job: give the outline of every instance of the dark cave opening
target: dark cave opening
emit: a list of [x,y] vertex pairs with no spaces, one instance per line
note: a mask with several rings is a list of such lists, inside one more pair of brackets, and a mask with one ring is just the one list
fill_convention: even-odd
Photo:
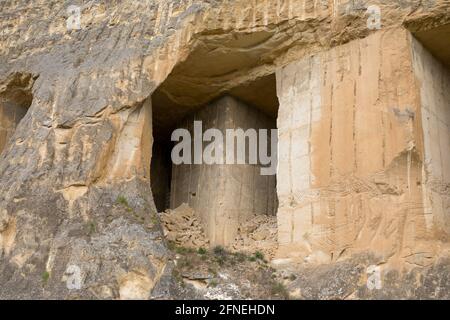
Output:
[[32,86],[35,79],[29,74],[22,74],[16,73],[13,77],[10,83],[6,86],[6,90],[0,94],[0,151],[2,154],[8,142],[14,134],[15,130],[28,111],[33,99],[32,90]]
[[[239,114],[234,111],[230,113],[230,117],[236,117],[235,126],[244,130],[255,127],[256,131],[262,128],[275,129],[278,110],[278,99],[276,95],[276,81],[274,73],[237,86],[219,93],[210,101],[203,103],[194,103],[201,100],[191,98],[199,94],[188,90],[183,94],[187,96],[180,96],[180,89],[177,85],[177,96],[171,89],[171,81],[175,83],[170,77],[152,94],[153,124],[153,144],[151,166],[151,186],[156,208],[160,212],[177,207],[183,203],[187,203],[193,207],[208,206],[208,201],[201,200],[208,197],[203,192],[214,192],[214,188],[219,186],[204,181],[202,177],[208,177],[213,180],[216,174],[222,175],[211,168],[203,170],[200,165],[189,165],[173,166],[171,159],[171,151],[175,143],[171,141],[171,133],[178,128],[185,128],[192,131],[192,121],[197,120],[203,120],[206,124],[204,130],[216,126],[223,130],[230,123],[230,119],[221,119],[220,114],[229,110],[230,106],[217,106],[217,102],[226,97],[231,97],[241,109]],[[255,199],[247,201],[253,203],[253,207],[258,207],[258,203],[266,196],[273,203],[263,210],[265,214],[275,215],[277,207],[276,192],[276,177],[269,183],[262,179],[258,179],[253,172],[255,181],[249,182],[242,182],[240,187],[244,195]],[[258,183],[270,184],[270,191],[261,191],[261,187],[257,188],[245,185]],[[231,171],[230,175],[235,176],[240,175],[240,171]],[[226,197],[227,190],[222,190]],[[247,119],[238,119],[244,117]]]

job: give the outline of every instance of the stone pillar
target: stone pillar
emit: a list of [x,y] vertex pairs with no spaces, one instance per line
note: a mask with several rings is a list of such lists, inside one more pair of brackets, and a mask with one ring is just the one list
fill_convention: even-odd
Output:
[[413,62],[414,70],[420,92],[421,115],[423,130],[423,146],[425,159],[423,168],[424,210],[427,225],[427,229],[436,229],[437,234],[450,236],[450,111],[450,70],[422,46],[417,40],[413,39]]
[[[413,260],[423,260],[425,256],[433,254],[431,246],[426,244],[427,238],[434,237],[432,230],[427,228],[426,215],[424,211],[424,171],[420,96],[413,66],[410,34],[404,29],[380,31],[369,36],[287,65],[277,72],[277,88],[280,104],[278,123],[279,135],[279,163],[277,191],[280,203],[278,214],[280,256],[289,256],[316,263],[335,261],[346,256],[363,251],[371,251],[387,259],[401,256]],[[435,149],[448,149],[448,128],[441,121],[442,133],[447,133]],[[435,97],[443,97],[443,89]],[[443,109],[444,103],[438,108]]]
[[[275,176],[260,176],[260,166],[247,164],[239,165],[215,164],[211,165],[203,164],[181,165],[173,165],[171,193],[171,208],[175,208],[183,203],[187,203],[194,208],[201,218],[206,233],[212,245],[230,245],[234,240],[239,224],[246,219],[256,214],[275,214],[276,207]],[[244,104],[230,97],[225,97],[212,103],[188,118],[180,127],[189,129],[193,138],[193,120],[202,121],[203,132],[210,128],[220,129],[225,138],[225,129],[269,129],[274,128],[276,122],[255,109]],[[209,143],[204,143],[204,147]]]

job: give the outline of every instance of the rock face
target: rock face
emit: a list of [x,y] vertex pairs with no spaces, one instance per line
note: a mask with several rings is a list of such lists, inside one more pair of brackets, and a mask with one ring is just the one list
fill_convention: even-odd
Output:
[[[228,93],[272,116],[278,115],[279,143],[279,163],[277,173],[279,258],[294,264],[300,274],[313,274],[317,263],[325,280],[353,267],[354,255],[366,254],[371,257],[356,265],[378,265],[395,290],[387,288],[383,294],[360,289],[356,295],[333,294],[344,288],[355,288],[362,275],[342,277],[344,283],[302,281],[292,284],[303,290],[302,297],[339,298],[416,297],[449,298],[447,259],[450,229],[450,95],[450,81],[448,45],[441,50],[450,21],[450,3],[446,0],[406,1],[267,0],[73,1],[70,11],[65,2],[53,0],[9,1],[0,2],[0,263],[0,298],[58,298],[141,299],[169,297],[171,259],[158,219],[150,185],[152,146],[156,136],[165,135],[183,118],[217,98]],[[423,279],[400,286],[406,274]],[[276,76],[276,90],[269,86]]]
[[[446,93],[449,87],[450,72],[427,53],[406,31],[391,29],[377,33],[283,67],[277,75],[280,106],[278,125],[280,132],[279,151],[281,155],[278,175],[279,217],[279,243],[281,250],[321,263],[327,263],[369,248],[386,260],[407,257],[407,261],[423,255],[436,256],[444,243],[430,239],[443,240],[441,236],[449,233],[448,173],[450,169],[445,158],[450,156],[448,120],[450,100]],[[434,70],[435,80],[425,73]],[[305,73],[309,77],[298,77]]]

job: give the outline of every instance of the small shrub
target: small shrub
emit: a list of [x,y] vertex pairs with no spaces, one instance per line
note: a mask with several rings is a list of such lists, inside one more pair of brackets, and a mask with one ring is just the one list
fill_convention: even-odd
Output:
[[172,271],[172,275],[179,285],[184,288],[185,286],[185,281],[184,283],[182,275],[178,269],[174,268]]
[[169,250],[174,251],[176,248],[176,244],[172,241],[168,241],[167,244]]
[[159,221],[156,213],[153,213],[151,216],[151,220],[152,224],[156,225],[156,223],[157,225]]
[[272,285],[271,292],[272,295],[279,296],[285,299],[289,299],[289,295],[288,291],[284,285],[282,283],[278,282]]
[[188,259],[188,258],[184,258],[180,260],[179,263],[180,268],[184,268],[191,269],[193,266],[191,260]]
[[177,270],[179,269],[174,268],[172,271],[172,275],[175,279],[179,280],[181,279],[181,275],[179,271]]
[[217,280],[213,279],[209,282],[209,286],[212,287],[217,287],[218,283]]
[[221,266],[223,266],[224,265],[226,261],[225,256],[220,256],[216,258],[217,263]]
[[242,263],[243,262],[246,260],[246,255],[242,253],[239,252],[235,254],[235,257],[237,261],[238,262]]
[[176,253],[181,254],[186,254],[188,251],[188,249],[184,247],[180,247],[182,246],[176,248]]
[[207,253],[207,250],[201,247],[202,248],[199,248],[197,252],[199,253],[197,254],[204,255]]
[[258,251],[256,251],[254,255],[256,259],[263,260],[264,260],[264,254],[262,252]]
[[91,235],[96,232],[97,228],[96,229],[96,224],[94,222],[90,222],[89,225],[89,235]]
[[175,252],[179,254],[184,255],[191,253],[194,253],[195,251],[194,249],[186,247],[180,246],[175,246]]
[[119,204],[121,204],[128,207],[129,206],[128,203],[127,199],[124,196],[120,195],[119,197],[118,195],[116,202]]
[[208,268],[208,272],[215,276],[217,276],[217,270],[214,269],[210,267]]
[[213,251],[215,255],[219,255],[222,256],[226,254],[225,249],[221,246],[215,246],[213,249]]
[[44,271],[42,275],[42,279],[45,285],[47,283],[50,277],[50,273],[48,271]]

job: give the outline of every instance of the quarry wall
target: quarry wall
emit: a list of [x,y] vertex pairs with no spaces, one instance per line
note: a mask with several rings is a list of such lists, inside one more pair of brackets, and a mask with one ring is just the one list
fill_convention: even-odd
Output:
[[420,106],[423,134],[424,163],[423,168],[423,192],[424,212],[428,229],[433,229],[446,238],[450,233],[450,200],[449,196],[450,172],[450,71],[419,43],[416,39],[412,39],[413,63],[414,71],[417,81],[417,86],[420,93]]
[[[261,165],[248,163],[248,149],[246,149],[247,164],[226,164],[225,153],[227,146],[223,145],[224,164],[195,164],[193,160],[191,164],[173,165],[171,192],[171,208],[175,208],[184,203],[189,204],[197,212],[204,224],[205,231],[212,245],[228,245],[232,244],[237,234],[238,226],[251,216],[258,215],[274,215],[276,211],[275,175],[260,175]],[[212,103],[188,118],[181,124],[181,128],[187,128],[194,138],[194,120],[202,122],[203,132],[211,128],[220,130],[225,138],[225,129],[232,129],[272,129],[275,125],[275,121],[253,108],[229,96],[226,96]],[[203,142],[202,151],[209,143]],[[194,150],[194,143],[192,139],[192,150]]]
[[[407,31],[399,29],[382,31],[285,66],[277,73],[278,91],[280,106],[278,122],[280,154],[277,189],[280,205],[278,212],[279,243],[282,254],[311,261],[327,263],[369,248],[387,260],[404,256],[418,264],[426,263],[427,257],[435,254],[438,249],[426,240],[436,237],[436,231],[427,227],[426,202],[427,177],[423,175],[424,157],[437,166],[436,171],[442,182],[442,151],[448,156],[448,147],[441,145],[448,143],[446,119],[450,103],[442,88],[448,86],[447,71],[436,72],[434,80],[426,82],[426,75],[419,75],[422,91],[417,84],[412,51],[417,45]],[[435,99],[441,125],[434,125],[433,130],[445,132],[440,144],[435,143],[435,151],[422,152],[422,115],[428,113],[424,100]],[[435,62],[428,53],[415,51],[416,60],[426,59],[429,78]],[[433,219],[443,216],[442,211],[436,208]],[[430,146],[430,132],[425,142]]]

